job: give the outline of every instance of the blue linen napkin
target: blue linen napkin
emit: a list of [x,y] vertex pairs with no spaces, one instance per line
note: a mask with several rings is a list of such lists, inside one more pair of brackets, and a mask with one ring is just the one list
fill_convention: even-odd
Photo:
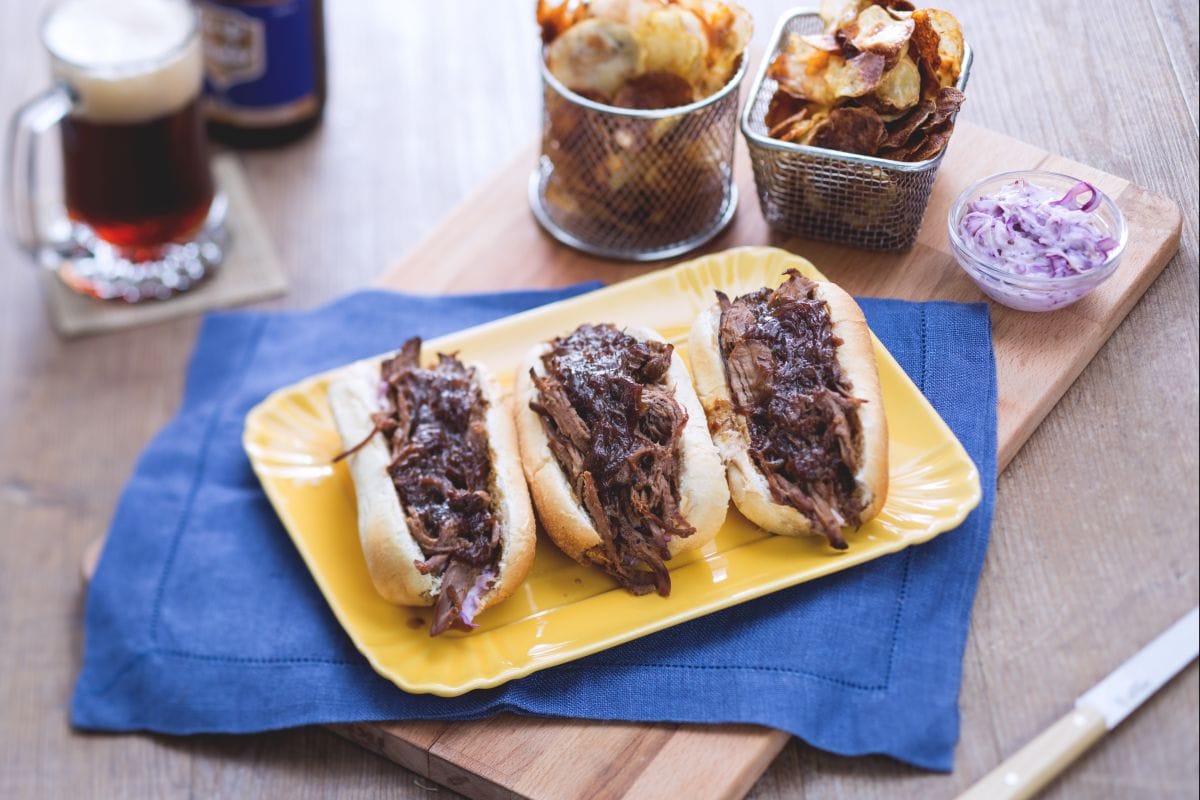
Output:
[[926,544],[830,577],[768,596],[503,686],[450,699],[406,694],[373,672],[337,624],[260,488],[239,443],[245,413],[271,390],[341,363],[393,348],[410,334],[434,336],[585,291],[590,285],[559,291],[449,297],[414,297],[378,291],[362,292],[309,312],[227,312],[208,315],[199,334],[180,413],[148,446],[122,496],[87,599],[84,659],[71,710],[73,724],[84,729],[188,734],[202,732],[241,733],[319,723],[404,719],[470,719],[502,712],[599,719],[759,724],[789,731],[819,748],[845,755],[881,753],[927,769],[950,770],[958,731],[957,700],[967,626],[992,517],[996,450],[996,387],[987,306],[864,299],[869,324],[961,439],[983,476],[984,500],[961,527]]

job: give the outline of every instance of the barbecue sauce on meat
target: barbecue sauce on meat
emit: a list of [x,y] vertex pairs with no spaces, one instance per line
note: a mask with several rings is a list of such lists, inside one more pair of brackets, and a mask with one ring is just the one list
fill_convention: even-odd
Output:
[[486,406],[474,371],[452,356],[439,354],[437,366],[427,369],[419,367],[420,338],[408,339],[396,356],[383,362],[381,370],[383,409],[375,416],[376,430],[384,434],[392,460],[388,470],[402,504],[406,521],[426,560],[416,562],[417,570],[443,578],[434,608],[430,634],[435,636],[451,628],[467,630],[473,627],[463,616],[463,605],[471,589],[498,560],[500,552],[500,530],[492,494],[492,470],[485,418]]
[[665,562],[670,556],[667,543],[674,537],[687,537],[695,531],[679,511],[680,437],[688,417],[666,381],[674,346],[666,343],[639,340],[607,324],[582,326],[568,336],[555,339],[542,359],[545,375],[530,372],[538,394],[529,405],[540,417],[552,451],[601,538],[601,543],[585,552],[585,558],[637,596],[654,591],[666,597],[672,588]]
[[774,290],[764,289],[731,300],[718,291],[721,313],[719,333],[720,350],[734,407],[746,420],[750,437],[749,456],[767,480],[774,501],[798,509],[837,550],[847,548],[840,526],[861,524],[862,500],[854,478],[862,456],[861,426],[856,408],[864,401],[850,395],[853,388],[836,361],[836,349],[842,342],[833,335],[829,307],[815,295],[816,284],[792,269],[786,282]]

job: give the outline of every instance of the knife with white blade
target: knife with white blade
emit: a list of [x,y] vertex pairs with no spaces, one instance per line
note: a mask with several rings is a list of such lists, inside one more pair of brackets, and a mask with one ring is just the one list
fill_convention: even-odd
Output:
[[1200,647],[1200,609],[1195,608],[1077,700],[1074,709],[1008,759],[960,796],[959,800],[1019,799],[1032,797],[1108,731],[1114,728],[1177,673],[1197,658]]

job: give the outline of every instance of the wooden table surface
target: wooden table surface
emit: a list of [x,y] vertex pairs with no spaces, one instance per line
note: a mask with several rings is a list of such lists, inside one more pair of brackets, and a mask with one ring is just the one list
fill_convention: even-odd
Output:
[[[1198,601],[1198,566],[1197,8],[1190,0],[1080,0],[1065,2],[954,0],[977,55],[963,117],[1116,174],[1176,199],[1185,213],[1181,252],[1001,477],[992,541],[975,605],[961,696],[962,732],[953,776],[930,775],[881,758],[838,759],[793,740],[750,793],[752,797],[950,797],[1061,715],[1077,696]],[[80,553],[101,535],[139,450],[175,410],[198,322],[193,319],[71,343],[57,339],[36,296],[35,275],[7,240],[0,251],[0,641],[0,796],[408,797],[455,796],[318,728],[254,736],[186,738],[80,735],[69,728],[66,711],[81,652]],[[307,307],[367,284],[536,135],[540,100],[531,1],[432,4],[358,0],[327,4],[331,97],[324,128],[295,147],[245,157],[246,170],[292,281],[291,293],[272,307]],[[1051,787],[1050,797],[1195,797],[1199,779],[1198,670],[1194,664]],[[46,80],[47,67],[33,32],[46,1],[0,4],[0,114],[4,117]],[[758,21],[760,44],[788,0],[746,2]]]

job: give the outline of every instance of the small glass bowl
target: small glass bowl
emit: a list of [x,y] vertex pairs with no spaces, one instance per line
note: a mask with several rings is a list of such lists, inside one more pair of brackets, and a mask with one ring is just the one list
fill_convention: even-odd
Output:
[[1107,234],[1118,242],[1103,264],[1085,273],[1064,277],[1017,274],[982,261],[967,249],[959,233],[960,222],[969,203],[1000,188],[1004,185],[1018,179],[1064,194],[1081,180],[1064,174],[1041,171],[1012,171],[993,175],[970,186],[957,198],[948,215],[949,238],[952,250],[959,264],[984,293],[1000,304],[1021,311],[1052,311],[1068,306],[1085,296],[1111,276],[1118,266],[1127,241],[1127,226],[1122,212],[1108,196],[1096,189],[1100,203],[1093,213],[1096,221]]

